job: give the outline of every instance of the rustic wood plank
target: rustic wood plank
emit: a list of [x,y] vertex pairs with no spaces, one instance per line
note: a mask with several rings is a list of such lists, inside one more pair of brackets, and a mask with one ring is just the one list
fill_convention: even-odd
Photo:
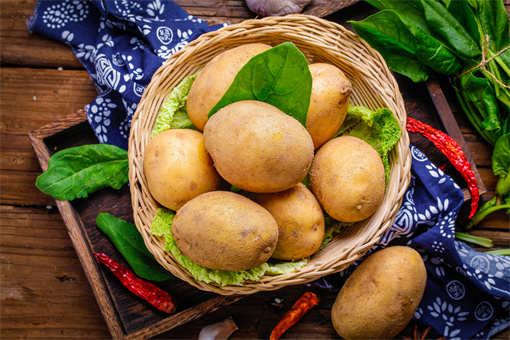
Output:
[[28,208],[0,205],[0,241],[2,252],[0,267],[1,272],[0,281],[2,338],[51,338],[58,339],[81,338],[109,338],[110,336],[96,302],[90,298],[92,293],[88,282],[79,262],[60,214],[56,209]]

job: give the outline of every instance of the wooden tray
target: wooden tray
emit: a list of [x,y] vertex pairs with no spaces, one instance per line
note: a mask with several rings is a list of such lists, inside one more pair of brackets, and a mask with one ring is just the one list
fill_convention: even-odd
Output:
[[[96,217],[101,212],[106,212],[133,223],[130,195],[128,185],[119,190],[103,189],[86,198],[72,201],[56,201],[57,206],[67,227],[71,239],[104,317],[112,337],[116,339],[136,339],[149,338],[195,319],[205,314],[227,305],[241,298],[237,296],[221,296],[201,291],[175,278],[156,285],[178,298],[179,305],[177,313],[170,316],[154,308],[128,291],[109,270],[99,265],[93,256],[93,252],[104,252],[126,266],[126,262],[107,237],[96,227]],[[28,134],[43,171],[47,169],[48,161],[51,155],[59,150],[79,145],[99,143],[88,122],[84,111],[79,111]]]
[[[242,296],[222,296],[201,291],[177,279],[172,279],[156,285],[176,297],[180,304],[177,313],[170,316],[155,309],[149,304],[130,293],[110,272],[99,265],[93,256],[93,252],[104,252],[123,264],[126,263],[107,237],[99,231],[95,223],[97,215],[101,212],[107,212],[117,217],[133,222],[129,189],[127,185],[119,190],[103,189],[86,198],[72,201],[55,201],[67,228],[71,239],[104,317],[112,337],[116,339],[137,339],[150,338],[239,300]],[[433,78],[425,84],[415,84],[406,78],[396,75],[405,100],[408,115],[446,132],[462,146],[471,164],[476,176],[481,195],[486,190],[438,82]],[[28,134],[43,171],[47,169],[49,159],[56,151],[78,145],[98,143],[83,111],[79,111]],[[326,5],[331,6],[318,8],[314,14],[320,16],[333,15],[325,19],[338,22],[347,27],[346,18],[358,20],[366,16],[369,11],[366,4],[352,0],[342,4],[338,1],[332,1]],[[411,134],[411,143],[424,152],[432,162],[439,166],[457,182],[461,187],[465,187],[465,181],[444,156],[431,142],[415,134]],[[468,190],[464,189],[466,199],[470,198]],[[352,6],[339,12],[335,12],[346,6]]]

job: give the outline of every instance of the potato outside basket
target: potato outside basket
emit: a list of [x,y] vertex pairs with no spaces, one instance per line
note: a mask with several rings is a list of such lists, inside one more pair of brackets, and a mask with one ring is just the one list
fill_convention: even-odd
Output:
[[[405,128],[406,114],[403,100],[396,82],[382,57],[363,40],[340,25],[314,16],[300,15],[287,16],[248,20],[205,34],[184,47],[168,59],[155,74],[146,89],[132,120],[129,144],[129,176],[135,224],[141,233],[148,248],[161,265],[177,277],[200,289],[225,295],[246,294],[274,290],[287,286],[310,282],[327,275],[343,270],[369,250],[380,237],[391,225],[400,207],[404,193],[410,181],[411,156],[409,146],[409,138]],[[390,155],[391,171],[384,200],[378,210],[369,218],[346,229],[322,250],[312,256],[308,264],[290,275],[263,276],[258,282],[248,281],[242,286],[210,284],[195,280],[174,258],[170,253],[163,250],[164,240],[151,234],[149,228],[159,206],[149,192],[143,170],[143,152],[150,139],[153,126],[162,105],[171,91],[183,78],[197,73],[214,57],[224,51],[244,44],[258,42],[274,46],[288,41],[294,43],[304,54],[310,63],[321,62],[330,63],[340,68],[353,83],[351,104],[365,106],[373,110],[383,107],[391,109],[399,122],[402,133],[400,140]]]

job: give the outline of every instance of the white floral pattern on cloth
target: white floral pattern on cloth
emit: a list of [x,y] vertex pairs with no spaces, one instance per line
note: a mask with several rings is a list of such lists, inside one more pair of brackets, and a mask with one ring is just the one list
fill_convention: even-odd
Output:
[[203,33],[217,29],[225,25],[209,26],[204,20],[193,17],[172,1],[166,0],[97,0],[93,1],[81,0],[39,1],[34,15],[28,22],[29,30],[69,44],[77,57],[85,67],[100,93],[98,97],[85,108],[89,122],[100,143],[109,143],[127,149],[131,119],[138,103],[153,74],[166,59]]
[[366,255],[342,272],[317,280],[315,284],[337,292],[349,276],[369,254],[388,246],[399,245],[408,245],[419,251],[427,269],[428,280],[424,296],[414,315],[415,320],[432,329],[432,336],[443,337],[450,339],[486,339],[510,325],[509,311],[510,297],[510,259],[506,257],[478,252],[463,242],[454,240],[456,218],[463,201],[463,194],[458,185],[427,159],[427,157],[418,149],[411,145],[413,160],[411,171],[411,183],[406,192],[400,209],[392,225]]

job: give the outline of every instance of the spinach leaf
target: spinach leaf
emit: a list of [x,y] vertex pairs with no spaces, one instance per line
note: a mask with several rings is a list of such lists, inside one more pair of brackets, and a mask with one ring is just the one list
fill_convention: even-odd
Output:
[[472,9],[466,1],[459,1],[455,0],[447,4],[447,8],[450,13],[459,21],[460,25],[464,27],[475,42],[480,42],[481,40],[480,32],[478,26],[474,13]]
[[405,1],[383,0],[365,0],[370,4],[380,10],[387,9],[391,9],[398,13],[402,19],[404,19],[412,23],[418,27],[425,32],[431,34],[420,2],[418,1]]
[[[439,41],[411,21],[406,20],[404,16],[399,14],[394,10],[384,9],[360,22],[352,22],[353,27],[359,35],[380,52],[390,68],[394,71],[407,76],[414,81],[427,80],[429,68],[433,70],[444,74],[451,75],[458,71],[462,66],[457,57],[453,54]],[[407,63],[402,62],[402,58],[407,58]],[[409,61],[412,61],[414,67],[410,67]]]
[[142,278],[154,281],[161,281],[170,279],[174,276],[160,265],[146,247],[142,237],[135,225],[106,213],[101,213],[97,216],[96,223],[99,229],[108,236],[108,237],[130,265],[135,273]]
[[499,117],[499,108],[494,95],[494,91],[488,79],[484,77],[482,78],[476,77],[472,71],[460,78],[461,88],[466,97],[477,109],[480,116],[483,120],[481,122],[481,126],[483,129],[497,133],[501,128]]
[[357,33],[381,54],[390,69],[408,77],[415,82],[425,81],[428,77],[428,69],[416,58],[415,54],[417,50],[415,38],[394,10],[382,10],[361,21],[349,21]]
[[457,20],[442,4],[434,0],[421,0],[424,10],[425,16],[432,34],[439,39],[460,57],[464,59],[470,59],[481,55],[481,52],[477,44],[462,25]]
[[91,144],[65,149],[54,154],[50,159],[48,165],[48,169],[37,178],[36,183],[36,187],[43,192],[59,200],[72,200],[76,198],[83,198],[88,197],[88,194],[109,186],[115,189],[120,189],[124,184],[128,182],[128,159],[127,152],[121,148],[113,145],[105,144]]
[[489,1],[485,0],[483,1],[477,0],[477,5],[479,21],[484,34],[488,34],[490,38],[490,47],[495,52],[499,51],[510,44],[509,29],[509,19],[503,1]]
[[493,153],[492,161],[492,165],[493,171],[495,175],[504,176],[508,176],[510,173],[510,134],[505,134],[499,138],[496,142]]
[[259,54],[250,59],[246,65],[239,71],[231,85],[219,102],[210,110],[209,117],[225,106],[234,102],[245,100],[255,100],[265,102],[278,108],[285,113],[295,118],[305,126],[310,100],[312,84],[312,79],[307,60],[301,51],[291,42],[285,42]]

